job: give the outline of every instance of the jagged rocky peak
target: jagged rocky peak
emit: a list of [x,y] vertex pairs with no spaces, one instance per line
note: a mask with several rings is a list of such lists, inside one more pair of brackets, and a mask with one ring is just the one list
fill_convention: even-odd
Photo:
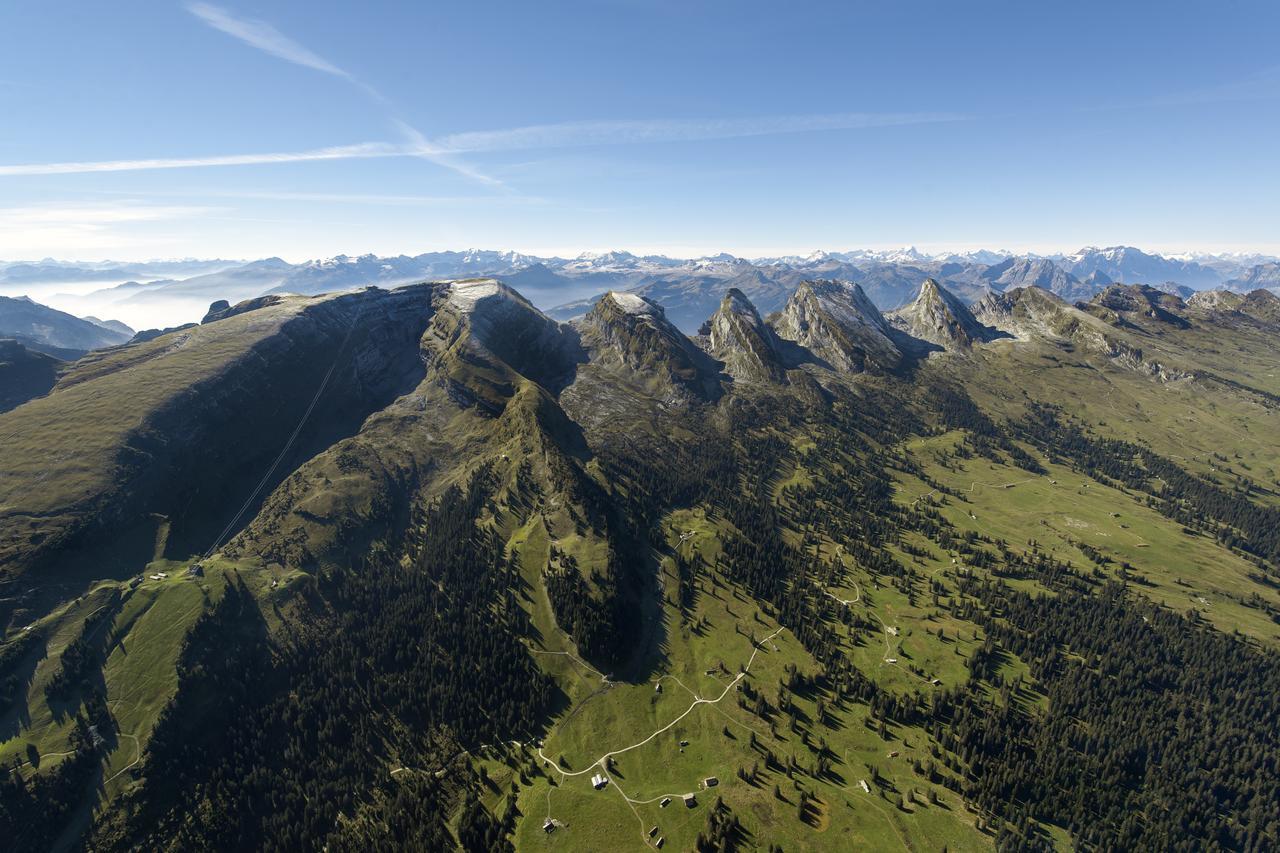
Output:
[[1037,286],[1027,286],[1009,289],[1003,292],[991,291],[972,306],[971,310],[975,317],[981,321],[999,327],[998,320],[1016,315],[1032,316],[1069,310],[1070,306],[1061,298],[1050,292]]
[[1143,350],[1123,329],[1126,323],[1116,321],[1121,315],[1094,302],[1085,306],[1111,313],[1113,318],[1099,317],[1097,313],[1069,305],[1055,295],[1036,287],[1025,287],[999,294],[990,294],[973,307],[976,318],[1022,340],[1036,339],[1064,342],[1104,357],[1119,367],[1150,376],[1166,383],[1187,378],[1190,373],[1145,356]]
[[979,322],[970,310],[956,296],[945,289],[933,277],[924,281],[916,298],[913,302],[889,315],[890,322],[897,328],[914,337],[950,350],[967,350],[975,343],[991,340],[998,333]]
[[656,302],[635,293],[616,291],[610,291],[599,298],[579,322],[584,331],[597,331],[605,338],[614,339],[624,336],[653,333],[669,339],[679,347],[688,343],[686,336],[667,319],[664,308]]
[[1103,288],[1116,282],[1105,272],[1101,270],[1094,270],[1081,280],[1088,286],[1094,288]]
[[726,371],[738,381],[782,381],[786,374],[776,335],[764,322],[753,303],[737,288],[730,288],[724,296],[718,309],[708,322],[706,329],[707,348],[713,356],[724,363]]
[[436,313],[423,339],[424,348],[431,354],[435,364],[456,375],[451,356],[463,356],[472,364],[499,371],[511,370],[556,392],[571,379],[575,366],[584,359],[577,334],[573,329],[546,316],[515,290],[496,280],[481,279],[451,283],[436,299]]
[[611,291],[600,298],[586,315],[577,323],[584,345],[590,353],[592,363],[605,369],[629,372],[642,384],[658,383],[672,385],[703,399],[713,399],[720,394],[718,365],[689,338],[668,320],[662,307],[655,302],[632,293]]
[[1039,287],[1029,286],[1014,289],[1001,293],[991,292],[972,306],[972,314],[980,322],[1021,339],[1036,337],[1070,338],[1082,323],[1093,323],[1104,329],[1102,321],[1068,304],[1058,296]]
[[1184,301],[1176,295],[1145,284],[1114,284],[1107,287],[1094,297],[1094,301],[1116,310],[1133,311],[1143,311],[1156,308],[1172,311],[1182,310],[1185,306]]
[[832,280],[816,280],[801,283],[773,324],[778,336],[800,345],[836,370],[859,371],[870,369],[891,369],[901,362],[903,355],[891,339],[891,327],[857,284]]
[[988,268],[982,276],[998,289],[1007,290],[1023,287],[1038,287],[1067,299],[1086,299],[1093,295],[1101,285],[1096,281],[1086,283],[1046,258],[1020,257],[1005,260]]
[[730,313],[748,319],[758,326],[762,326],[763,322],[754,305],[739,288],[732,287],[725,294],[721,302],[720,311]]
[[1125,324],[1132,317],[1141,316],[1171,325],[1185,327],[1189,324],[1181,315],[1187,307],[1180,297],[1144,284],[1112,284],[1103,289],[1088,302],[1080,305],[1082,309],[1115,325]]
[[1251,291],[1246,295],[1238,310],[1259,320],[1269,323],[1280,323],[1280,296],[1269,290],[1259,288]]
[[1244,295],[1224,289],[1217,289],[1197,292],[1186,301],[1189,307],[1210,311],[1219,311],[1224,312],[1237,310],[1244,300]]
[[1280,297],[1270,291],[1263,289],[1256,289],[1246,294],[1242,294],[1224,289],[1197,292],[1186,301],[1189,307],[1211,312],[1231,312],[1248,316],[1265,323],[1275,324],[1280,322]]

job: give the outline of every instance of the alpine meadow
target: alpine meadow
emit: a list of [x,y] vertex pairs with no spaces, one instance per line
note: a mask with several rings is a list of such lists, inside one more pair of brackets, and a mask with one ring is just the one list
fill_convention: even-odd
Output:
[[1268,61],[1280,15],[1270,4],[1068,4],[551,2],[546,5],[377,2],[339,9],[279,0],[249,6],[161,0],[117,11],[82,1],[1,11],[0,104],[12,128],[1,155],[0,374],[0,847],[17,851],[1036,851],[1268,851],[1280,848],[1280,250],[1275,155],[1280,77]]

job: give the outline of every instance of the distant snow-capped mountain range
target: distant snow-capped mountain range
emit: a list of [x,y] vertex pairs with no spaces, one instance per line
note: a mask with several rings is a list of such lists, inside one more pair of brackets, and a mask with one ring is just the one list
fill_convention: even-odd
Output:
[[60,310],[117,317],[135,327],[164,326],[198,319],[211,302],[222,299],[232,302],[274,292],[313,294],[370,285],[390,287],[414,281],[489,276],[502,278],[556,317],[569,318],[585,312],[593,297],[609,289],[634,291],[663,304],[673,322],[693,330],[713,312],[727,288],[738,287],[764,312],[777,310],[800,282],[810,277],[855,280],[882,311],[906,305],[926,278],[934,278],[969,303],[988,293],[1026,285],[1041,286],[1069,300],[1086,299],[1112,282],[1142,283],[1181,292],[1221,287],[1237,290],[1280,287],[1276,257],[1241,254],[1161,255],[1126,246],[1084,248],[1071,254],[1039,255],[984,250],[927,254],[914,247],[886,250],[815,251],[804,255],[744,258],[724,253],[696,258],[638,255],[626,251],[586,252],[572,258],[534,256],[517,252],[474,249],[432,252],[411,256],[342,255],[294,264],[275,257],[253,261],[191,259],[134,263],[81,263],[52,260],[0,263],[0,295],[31,293]]

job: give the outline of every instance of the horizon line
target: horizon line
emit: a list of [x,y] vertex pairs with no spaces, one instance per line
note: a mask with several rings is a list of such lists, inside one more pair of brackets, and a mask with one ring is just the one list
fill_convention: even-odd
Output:
[[[463,248],[435,248],[417,252],[382,253],[375,251],[342,251],[329,255],[305,255],[301,253],[284,252],[258,256],[151,256],[135,258],[115,257],[76,260],[48,255],[41,257],[0,259],[0,264],[6,266],[49,262],[84,265],[103,264],[141,264],[218,262],[245,263],[276,259],[295,265],[341,257],[411,258],[444,253],[485,253],[521,255],[533,261],[570,261],[610,254],[628,255],[638,259],[653,258],[682,262],[712,260],[724,257],[753,264],[786,259],[804,259],[819,254],[833,257],[863,252],[881,254],[916,252],[925,260],[935,260],[958,255],[985,253],[1011,258],[1025,257],[1049,259],[1063,258],[1085,251],[1103,251],[1120,248],[1135,249],[1149,255],[1178,260],[1245,258],[1263,258],[1280,261],[1280,248],[1182,249],[1177,250],[1145,248],[1128,243],[1089,244],[1074,250],[992,249],[980,244],[913,243],[909,244],[874,244],[844,249],[800,249],[782,248],[758,249],[748,252],[696,250],[691,247],[607,248],[566,249],[562,247],[532,249],[467,247]],[[287,260],[290,255],[302,260]]]

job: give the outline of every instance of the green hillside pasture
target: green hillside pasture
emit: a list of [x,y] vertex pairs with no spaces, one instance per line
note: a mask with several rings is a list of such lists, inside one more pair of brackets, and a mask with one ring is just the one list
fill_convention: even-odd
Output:
[[[184,637],[201,613],[219,596],[226,583],[221,570],[208,564],[205,578],[193,578],[175,566],[169,566],[169,577],[158,580],[146,579],[132,591],[127,584],[104,583],[76,602],[46,618],[42,627],[49,632],[48,654],[38,665],[27,694],[27,721],[16,735],[0,745],[0,761],[26,760],[30,745],[40,754],[39,771],[48,770],[69,748],[69,738],[78,701],[72,703],[75,707],[50,706],[44,689],[59,668],[62,650],[80,634],[83,619],[119,588],[122,598],[116,617],[102,628],[109,638],[100,670],[108,708],[117,723],[115,742],[103,765],[103,776],[108,801],[133,779],[126,771],[137,764],[159,714],[177,686],[176,662]],[[37,772],[29,764],[25,772]]]
[[[982,408],[1017,418],[1027,399],[1024,392],[1032,388],[1037,399],[1054,404],[1069,400],[1071,414],[1091,425],[1101,434],[1147,445],[1195,473],[1211,476],[1228,485],[1240,474],[1267,491],[1256,497],[1280,505],[1280,442],[1276,442],[1280,413],[1257,397],[1213,383],[1185,380],[1162,384],[1148,376],[1112,366],[1097,366],[1051,347],[1013,347],[1005,344],[983,349],[983,356],[971,363],[953,359],[939,368],[955,374]],[[1270,371],[1280,375],[1280,363]]]
[[[951,460],[962,464],[949,470],[938,463],[933,451],[952,448],[958,436],[954,434],[909,442],[908,449],[924,463],[929,476],[962,493],[963,500],[948,499],[940,510],[959,530],[971,529],[1024,550],[1033,538],[1042,548],[1086,571],[1095,566],[1078,545],[1091,546],[1114,560],[1103,570],[1116,575],[1124,562],[1129,563],[1132,589],[1179,612],[1194,610],[1222,630],[1236,630],[1267,643],[1280,644],[1280,628],[1261,610],[1244,605],[1253,592],[1280,606],[1280,592],[1248,578],[1254,566],[1203,535],[1185,533],[1181,527],[1126,493],[1103,485],[1062,466],[1045,464],[1050,473],[1038,477],[1011,466],[994,464],[985,459]],[[900,476],[899,500],[906,504],[931,491],[915,478]]]
[[[683,617],[669,601],[665,604],[665,666],[643,683],[602,686],[598,676],[576,669],[566,671],[584,682],[574,695],[587,695],[562,713],[541,750],[547,761],[540,775],[519,789],[516,843],[520,850],[629,850],[649,847],[648,828],[658,825],[665,849],[689,850],[706,824],[708,810],[720,796],[746,828],[748,846],[781,843],[786,850],[949,846],[952,850],[989,849],[991,840],[974,829],[974,819],[954,793],[913,774],[910,761],[917,756],[928,757],[929,737],[924,731],[892,726],[887,742],[864,724],[867,708],[859,705],[830,709],[826,725],[814,723],[817,700],[833,701],[817,694],[794,697],[802,727],[811,729],[812,749],[775,714],[773,735],[768,722],[738,707],[734,678],[752,655],[751,635],[774,638],[760,644],[746,680],[775,702],[788,664],[813,674],[817,666],[795,639],[724,578],[715,585],[704,575],[694,610]],[[669,518],[669,543],[678,547],[680,532],[694,530],[695,550],[718,548],[714,525],[701,511],[687,511]],[[833,773],[818,779],[810,775],[820,737],[826,739],[833,758]],[[609,752],[616,752],[608,786],[597,792],[589,782]],[[801,767],[790,778],[780,766],[765,767],[765,748],[783,762],[794,755]],[[864,794],[858,781],[871,778],[868,764],[876,767],[889,784]],[[816,796],[802,821],[798,809],[799,788]],[[676,582],[668,561],[661,578],[670,591]],[[541,829],[548,816],[562,824],[551,834]],[[750,783],[738,777],[738,769],[759,771]],[[697,805],[687,809],[680,797],[693,792]],[[941,804],[926,805],[927,791],[933,788]],[[703,780],[713,775],[720,783],[707,790]],[[693,705],[697,698],[716,700],[721,702]],[[500,789],[516,778],[508,772]],[[915,804],[908,794],[912,789],[920,793]],[[900,810],[898,794],[908,795]],[[661,798],[673,798],[664,809]]]

